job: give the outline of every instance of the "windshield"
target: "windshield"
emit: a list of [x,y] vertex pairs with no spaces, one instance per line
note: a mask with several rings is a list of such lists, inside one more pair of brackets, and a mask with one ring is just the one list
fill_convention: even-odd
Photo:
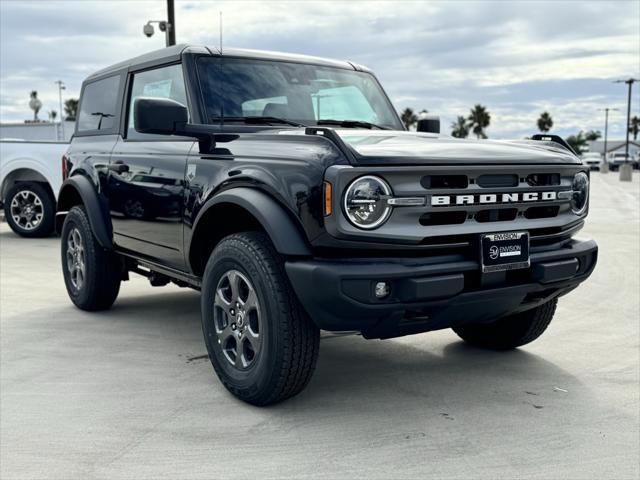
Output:
[[[368,125],[399,130],[403,128],[392,106],[374,76],[368,73],[345,69],[307,64],[249,59],[213,57],[201,57],[197,62],[209,123],[218,123],[227,117],[227,122],[259,117],[270,117],[275,124],[280,119],[305,125],[331,124],[326,121],[336,121],[338,126],[362,127]],[[345,121],[361,123],[341,125]]]

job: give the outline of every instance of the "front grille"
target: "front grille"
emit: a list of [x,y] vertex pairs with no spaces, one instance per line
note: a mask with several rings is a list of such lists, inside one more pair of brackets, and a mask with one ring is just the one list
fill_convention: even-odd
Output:
[[423,176],[420,183],[426,196],[426,204],[419,218],[419,224],[424,227],[464,226],[476,231],[491,231],[494,227],[501,231],[509,229],[525,228],[525,221],[539,221],[557,218],[562,215],[571,216],[569,201],[565,196],[559,197],[558,192],[571,190],[575,167],[565,173],[557,171],[553,167],[548,170],[543,169],[522,172],[518,171],[508,172],[505,167],[496,172],[476,171],[463,175],[457,174],[432,174]]
[[551,218],[558,215],[559,211],[559,206],[546,206],[530,207],[524,211],[524,217],[529,219]]
[[424,214],[420,218],[420,224],[424,226],[445,225],[451,225],[464,223],[467,219],[467,215],[466,211],[453,211],[449,212],[433,212]]
[[337,191],[343,191],[350,182],[362,175],[377,175],[385,179],[391,188],[393,196],[423,199],[423,203],[417,202],[411,205],[394,207],[386,223],[373,231],[363,231],[353,226],[341,216],[335,217],[336,224],[327,219],[331,235],[343,235],[350,240],[362,239],[391,244],[402,244],[407,248],[438,250],[448,247],[457,251],[467,248],[475,255],[479,234],[514,231],[529,231],[532,247],[550,245],[563,241],[567,236],[565,229],[581,223],[583,219],[571,212],[569,196],[557,194],[571,191],[574,175],[585,168],[580,165],[465,165],[456,166],[413,166],[336,168],[340,175],[331,179]]
[[421,179],[421,185],[426,189],[463,189],[468,187],[469,181],[466,175],[427,175]]
[[492,209],[482,210],[478,212],[474,215],[475,220],[481,223],[510,221],[515,220],[518,215],[518,208],[503,208],[501,209]]
[[493,175],[482,175],[477,178],[477,183],[480,187],[485,188],[514,187],[518,186],[519,180],[519,176],[516,174],[495,174]]
[[561,178],[560,174],[554,173],[534,173],[536,174],[531,174],[526,177],[526,183],[531,186],[557,186],[561,184]]

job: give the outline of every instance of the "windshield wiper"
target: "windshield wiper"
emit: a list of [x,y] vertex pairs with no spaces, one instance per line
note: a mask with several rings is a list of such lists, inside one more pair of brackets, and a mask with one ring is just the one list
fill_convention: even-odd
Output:
[[297,127],[306,127],[306,125],[286,119],[277,117],[267,116],[247,116],[235,117],[226,116],[222,117],[211,117],[210,119],[211,121],[234,122],[242,122],[248,124],[272,124],[277,123],[284,124]]
[[342,120],[326,119],[322,119],[317,121],[317,125],[337,125],[348,128],[365,128],[372,129],[389,130],[390,128],[369,122],[356,120]]

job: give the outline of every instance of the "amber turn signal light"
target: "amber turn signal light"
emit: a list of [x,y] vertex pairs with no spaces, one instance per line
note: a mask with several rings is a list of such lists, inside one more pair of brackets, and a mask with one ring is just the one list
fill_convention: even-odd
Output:
[[329,216],[332,212],[332,188],[330,183],[325,181],[324,184],[324,216]]

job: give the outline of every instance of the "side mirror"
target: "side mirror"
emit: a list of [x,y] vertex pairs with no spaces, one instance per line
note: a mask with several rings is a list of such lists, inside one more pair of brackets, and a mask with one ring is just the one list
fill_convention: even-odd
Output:
[[416,130],[419,132],[436,133],[440,134],[440,120],[439,116],[433,115],[424,115],[418,120]]
[[223,133],[217,133],[214,126],[210,125],[188,124],[188,109],[180,103],[170,99],[162,98],[148,98],[142,97],[136,99],[134,103],[134,125],[137,132],[145,134],[172,135],[195,138],[199,141],[200,153],[210,153],[215,147],[217,142],[232,142],[238,138],[239,134]]
[[178,130],[188,122],[188,111],[186,107],[180,103],[170,99],[162,98],[148,98],[142,97],[136,99],[134,105],[134,125],[137,132],[145,134],[155,134],[166,135],[179,134]]

